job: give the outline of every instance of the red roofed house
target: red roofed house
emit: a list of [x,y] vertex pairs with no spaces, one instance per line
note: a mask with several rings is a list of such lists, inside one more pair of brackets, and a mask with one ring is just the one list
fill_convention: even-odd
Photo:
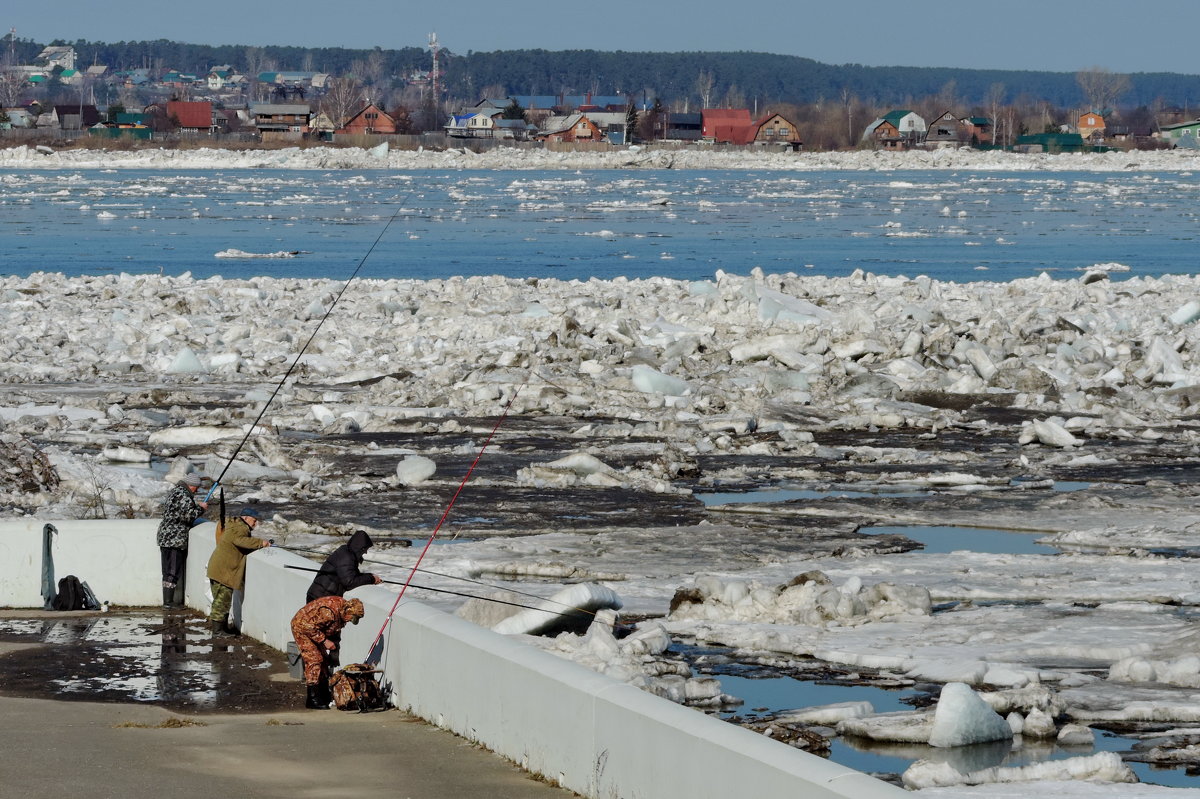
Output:
[[181,132],[211,134],[215,131],[216,127],[213,121],[212,103],[207,101],[168,101],[167,106],[167,117],[177,123]]
[[393,134],[397,132],[395,120],[388,114],[372,103],[367,103],[367,105],[355,114],[340,128],[336,132],[340,134]]
[[702,139],[715,143],[724,143],[744,145],[753,142],[758,131],[752,120],[748,109],[702,109]]

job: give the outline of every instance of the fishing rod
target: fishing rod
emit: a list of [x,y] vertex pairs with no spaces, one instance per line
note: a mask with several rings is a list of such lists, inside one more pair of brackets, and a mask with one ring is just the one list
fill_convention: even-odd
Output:
[[205,501],[209,499],[240,452],[257,428],[260,421],[295,369],[315,337],[340,301],[346,291],[358,275],[366,261],[383,238],[391,224],[398,216],[403,208],[404,203],[412,194],[411,192],[398,203],[396,209],[374,241],[360,260],[352,273],[340,290],[306,341],[251,425],[208,491]]
[[[440,572],[425,568],[417,568],[416,571],[449,579],[458,580],[498,590],[508,591],[512,593],[571,608],[572,606],[550,598],[545,598],[533,593],[506,586],[500,586],[467,577]],[[377,559],[363,558],[363,562],[371,563],[398,568],[405,568],[404,564],[396,563]],[[326,556],[330,554],[307,548],[288,546],[287,550]],[[318,570],[318,573],[331,573]]]
[[[597,618],[597,613],[586,609],[570,606],[563,603],[556,603],[568,608],[574,613],[559,612],[500,599],[453,591],[448,589],[441,589],[423,585],[411,584],[412,588],[416,589],[448,594],[461,597],[502,604],[568,618],[572,618],[580,614],[586,614]],[[320,570],[290,565],[283,567],[299,571],[320,573]],[[614,620],[611,626],[624,628],[628,627],[632,629],[631,625],[627,625]],[[394,585],[405,585],[399,581],[381,580],[382,583]]]
[[417,569],[432,545],[437,535],[470,477],[499,428],[505,420],[516,398],[527,383],[529,378],[528,372],[524,381],[513,393],[506,404],[503,411],[458,486],[412,568],[396,599],[384,620],[368,652],[365,662],[375,665],[379,665],[383,652],[383,636],[390,621]]

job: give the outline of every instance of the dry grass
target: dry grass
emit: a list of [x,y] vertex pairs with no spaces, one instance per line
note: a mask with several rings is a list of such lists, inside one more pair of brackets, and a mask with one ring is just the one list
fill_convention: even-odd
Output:
[[130,728],[163,729],[194,727],[203,727],[208,726],[207,723],[194,719],[182,717],[172,717],[155,725],[129,721],[114,725],[114,728]]

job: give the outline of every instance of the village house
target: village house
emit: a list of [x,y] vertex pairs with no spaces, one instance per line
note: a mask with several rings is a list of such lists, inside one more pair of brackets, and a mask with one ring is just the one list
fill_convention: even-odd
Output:
[[76,52],[72,46],[46,46],[34,60],[50,69],[57,67],[66,70],[76,70]]
[[174,100],[167,103],[166,109],[168,118],[178,125],[180,133],[211,134],[216,133],[212,103],[208,101],[182,101]]
[[994,126],[992,120],[986,117],[966,117],[960,120],[968,140],[972,144],[988,145],[994,143]]
[[778,113],[769,113],[754,123],[754,134],[752,140],[755,145],[773,145],[784,146],[796,151],[803,145],[796,125]]
[[501,112],[493,110],[453,115],[444,127],[447,135],[456,138],[493,138],[496,118]]
[[891,111],[869,124],[863,133],[862,140],[872,142],[885,149],[906,149],[923,144],[928,129],[924,119],[911,110],[900,109]]
[[307,104],[253,104],[250,110],[253,117],[253,123],[262,141],[284,139],[288,140],[302,138],[308,128],[311,111]]
[[1105,138],[1106,125],[1104,116],[1100,111],[1090,110],[1079,116],[1076,126],[1076,132],[1087,142],[1100,142]]
[[100,115],[95,105],[83,104],[65,104],[53,106],[54,117],[58,122],[61,130],[79,130],[89,128],[101,122]]
[[395,119],[374,104],[368,102],[364,107],[350,117],[336,132],[340,134],[395,134],[397,130]]
[[586,115],[577,113],[566,116],[552,117],[546,120],[535,136],[539,141],[570,142],[598,142],[606,141],[601,131]]
[[1190,121],[1169,125],[1162,126],[1159,134],[1159,138],[1173,147],[1188,149],[1197,149],[1200,145],[1200,118]]
[[963,121],[950,111],[946,111],[937,117],[929,123],[925,139],[926,146],[931,148],[960,147],[966,144],[970,139],[966,126]]

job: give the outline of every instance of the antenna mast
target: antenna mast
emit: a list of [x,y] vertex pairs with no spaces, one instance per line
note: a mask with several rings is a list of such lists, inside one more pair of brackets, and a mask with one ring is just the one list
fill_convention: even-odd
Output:
[[439,95],[439,84],[440,72],[439,53],[440,47],[436,32],[429,34],[428,41],[432,56],[431,85],[431,91],[436,105]]

